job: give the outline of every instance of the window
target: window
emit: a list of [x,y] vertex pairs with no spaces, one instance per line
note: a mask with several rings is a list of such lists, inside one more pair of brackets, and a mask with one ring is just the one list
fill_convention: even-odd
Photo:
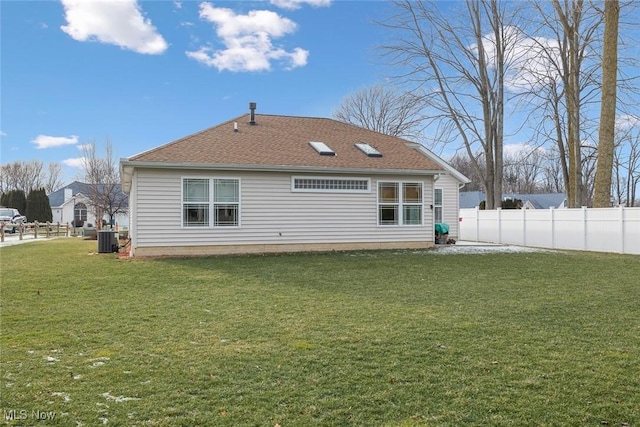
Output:
[[379,225],[421,225],[423,213],[422,194],[422,183],[378,182],[378,221]]
[[193,227],[205,227],[209,226],[209,179],[183,179],[183,220],[184,226]]
[[214,227],[225,226],[237,226],[239,215],[239,181],[235,179],[214,179]]
[[369,179],[363,179],[329,178],[292,177],[293,184],[291,189],[294,191],[325,192],[369,192]]
[[418,183],[407,183],[403,185],[403,223],[409,225],[420,225],[422,222],[422,185]]
[[398,193],[399,183],[380,182],[379,185],[378,198],[379,196],[379,225],[397,225],[399,222],[399,197]]
[[183,178],[183,226],[188,227],[216,227],[239,226],[239,179],[234,179],[185,178]]
[[378,150],[366,143],[357,143],[354,145],[369,157],[382,157],[382,155]]
[[320,155],[327,156],[335,156],[336,154],[328,145],[322,142],[314,141],[309,142],[309,143]]
[[83,222],[87,221],[87,207],[84,203],[80,202],[79,202],[74,205],[74,218],[75,224],[83,223]]
[[443,223],[443,212],[442,208],[443,194],[443,190],[438,188],[434,189],[434,223]]

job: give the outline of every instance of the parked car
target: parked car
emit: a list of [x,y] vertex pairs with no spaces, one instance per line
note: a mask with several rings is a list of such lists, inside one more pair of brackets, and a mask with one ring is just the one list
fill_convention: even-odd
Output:
[[0,222],[5,231],[11,233],[16,233],[23,224],[27,222],[27,218],[21,214],[17,209],[12,208],[0,207]]

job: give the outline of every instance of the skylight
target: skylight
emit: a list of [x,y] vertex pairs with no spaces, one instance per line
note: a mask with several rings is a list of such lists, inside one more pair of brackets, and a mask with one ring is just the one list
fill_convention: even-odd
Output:
[[368,144],[366,143],[356,143],[355,146],[363,152],[369,157],[382,157],[382,154],[377,150]]
[[321,155],[328,156],[335,156],[336,154],[329,146],[322,142],[312,141],[308,143]]

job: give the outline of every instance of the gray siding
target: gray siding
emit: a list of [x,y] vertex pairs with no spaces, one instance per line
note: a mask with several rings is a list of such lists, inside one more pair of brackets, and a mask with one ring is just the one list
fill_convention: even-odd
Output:
[[138,201],[137,178],[138,172],[134,171],[132,178],[132,182],[131,187],[129,194],[129,237],[131,240],[131,246],[136,248],[137,244],[137,205]]
[[451,238],[458,239],[459,233],[459,188],[460,182],[451,175],[447,174],[445,175],[441,175],[435,183],[435,188],[443,188],[443,222],[449,225],[449,237]]
[[[135,236],[133,247],[279,244],[374,242],[433,242],[433,216],[430,207],[433,196],[433,182],[431,177],[392,176],[380,177],[371,177],[371,189],[370,193],[306,192],[292,192],[291,187],[291,173],[241,173],[202,171],[179,171],[144,169],[136,169],[131,196],[137,200],[131,207],[131,228]],[[218,177],[239,178],[241,182],[240,228],[183,228],[181,218],[181,177]],[[377,184],[378,180],[423,182],[424,222],[419,226],[378,226],[377,221]],[[453,186],[456,194],[448,194],[452,185],[446,184],[445,204],[456,199],[454,210],[444,209],[446,219],[450,219],[451,212],[455,211],[457,231],[457,183]],[[443,177],[437,183],[445,182]]]

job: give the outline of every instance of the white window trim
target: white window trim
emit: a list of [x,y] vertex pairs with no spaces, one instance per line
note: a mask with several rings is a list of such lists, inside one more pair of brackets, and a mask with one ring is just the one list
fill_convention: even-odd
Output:
[[[376,182],[376,206],[377,226],[386,228],[391,227],[419,227],[424,226],[425,220],[425,183],[420,181],[408,181],[386,180],[380,180]],[[397,224],[381,224],[380,215],[380,205],[385,203],[381,203],[379,187],[380,183],[397,183],[399,187],[398,214],[399,216]],[[403,214],[404,214],[403,208],[405,204],[403,201],[403,196],[402,192],[404,184],[420,184],[422,191],[422,200],[420,204],[421,212],[421,220],[419,224],[404,224]],[[417,206],[417,203],[407,203],[406,206]]]
[[[236,229],[241,227],[242,197],[242,183],[241,178],[233,176],[197,176],[182,176],[180,181],[181,185],[180,194],[180,216],[181,228],[187,230],[217,230]],[[193,226],[185,225],[184,216],[184,179],[201,179],[209,181],[209,200],[207,203],[209,207],[209,217],[207,226]],[[216,204],[214,200],[214,180],[223,180],[225,179],[238,181],[238,220],[236,225],[215,226],[214,223],[214,205]]]
[[[355,193],[366,194],[371,193],[371,179],[369,178],[334,176],[291,176],[291,192],[296,192],[328,193]],[[314,180],[324,180],[359,181],[367,181],[367,190],[351,189],[304,189],[296,188],[295,183],[297,179]]]

